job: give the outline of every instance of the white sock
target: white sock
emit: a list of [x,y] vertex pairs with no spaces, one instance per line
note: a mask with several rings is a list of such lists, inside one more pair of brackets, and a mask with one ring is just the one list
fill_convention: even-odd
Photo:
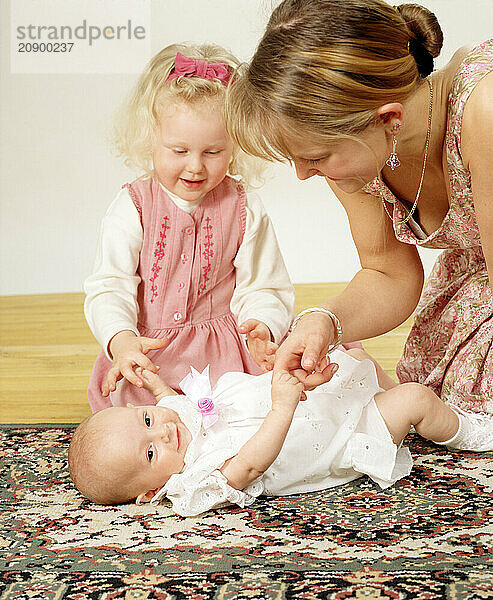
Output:
[[460,450],[474,451],[478,452],[487,451],[493,451],[493,415],[489,414],[468,412],[456,407],[449,406],[456,414],[459,420],[459,425],[458,430],[454,436],[443,442],[434,442],[440,445],[445,445],[449,448]]

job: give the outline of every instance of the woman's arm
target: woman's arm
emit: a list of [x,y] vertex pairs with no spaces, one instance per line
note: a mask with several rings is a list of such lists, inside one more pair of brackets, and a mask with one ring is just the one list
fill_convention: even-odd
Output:
[[[340,191],[334,184],[329,184],[347,212],[352,235],[359,255],[361,268],[342,293],[321,305],[336,314],[341,323],[343,331],[343,341],[348,342],[373,337],[387,332],[400,324],[411,315],[418,302],[423,284],[423,269],[416,247],[398,241],[394,234],[391,221],[387,216],[379,199],[364,192],[349,194]],[[326,381],[326,373],[311,375],[311,372],[324,356],[327,348],[334,342],[337,336],[332,320],[324,313],[311,313],[302,319],[277,352],[275,369],[287,369],[295,373],[308,388]]]
[[282,447],[290,426],[297,405],[303,391],[303,386],[297,379],[286,372],[280,372],[273,375],[271,392],[272,400],[272,407],[256,434],[247,442],[243,445],[237,455],[228,460],[220,470],[227,479],[229,484],[236,489],[242,490],[266,471],[277,457]]
[[340,295],[330,300],[324,305],[335,313],[341,321],[344,333],[343,341],[349,342],[372,337],[382,334],[401,324],[412,314],[420,298],[424,279],[422,264],[415,246],[401,242],[395,236],[392,223],[385,212],[379,198],[365,193],[344,194],[331,183],[331,187],[345,209],[348,216],[352,236],[358,252],[361,268]]
[[480,233],[482,249],[486,262],[491,290],[493,279],[493,167],[492,161],[493,151],[493,72],[481,80],[472,92],[464,109],[461,142],[461,151],[464,164],[471,174],[471,181],[475,213]]

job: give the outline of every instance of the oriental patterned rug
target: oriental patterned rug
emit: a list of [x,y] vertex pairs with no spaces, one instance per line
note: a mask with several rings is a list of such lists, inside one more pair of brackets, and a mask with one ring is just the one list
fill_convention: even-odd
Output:
[[213,599],[224,600],[345,599],[418,599],[481,600],[493,597],[492,553],[493,467],[492,453],[453,453],[412,436],[408,442],[416,462],[412,475],[384,492],[365,478],[324,492],[278,498],[263,498],[248,509],[228,508],[196,518],[183,518],[172,514],[166,505],[108,507],[94,506],[76,493],[67,474],[66,453],[73,426],[57,425],[31,426],[1,426],[0,600],[150,600]]

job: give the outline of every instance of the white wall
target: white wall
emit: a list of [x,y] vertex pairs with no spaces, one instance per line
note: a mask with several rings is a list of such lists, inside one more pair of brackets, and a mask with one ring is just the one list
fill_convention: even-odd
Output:
[[[123,182],[133,177],[109,151],[105,139],[113,111],[135,79],[135,75],[11,75],[7,40],[10,36],[8,0],[0,0],[2,49],[1,60],[0,132],[1,136],[0,199],[1,294],[22,294],[78,291],[92,267],[99,222],[107,206]],[[344,212],[321,179],[317,178],[301,183],[289,168],[279,165],[272,169],[272,179],[266,184],[262,197],[275,225],[288,268],[294,282],[344,281],[350,279],[358,267],[356,254],[351,241]],[[151,0],[153,54],[169,43],[180,41],[213,41],[228,47],[242,59],[249,60],[262,33],[272,5],[271,0],[193,0]],[[437,14],[445,34],[445,44],[438,66],[447,61],[456,47],[488,38],[492,35],[493,0],[422,0],[424,4]],[[428,250],[424,258],[428,270],[435,253]]]

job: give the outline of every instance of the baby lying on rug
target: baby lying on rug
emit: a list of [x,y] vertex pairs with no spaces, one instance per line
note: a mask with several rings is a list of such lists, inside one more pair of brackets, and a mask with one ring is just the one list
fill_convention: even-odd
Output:
[[362,350],[333,351],[331,360],[340,366],[331,381],[304,393],[302,384],[287,372],[265,373],[259,377],[237,372],[224,374],[211,391],[207,368],[202,374],[194,370],[180,383],[185,395],[178,395],[155,374],[146,370],[138,372],[156,398],[158,405],[107,408],[86,419],[75,431],[69,450],[69,469],[76,487],[84,496],[97,503],[116,504],[135,500],[137,504],[169,498],[175,511],[182,516],[193,516],[226,504],[250,505],[258,495],[283,495],[320,490],[346,483],[366,474],[384,489],[411,472],[411,454],[400,444],[412,426],[424,438],[456,448],[483,450],[470,447],[469,415],[448,407],[429,389],[418,384],[396,385]]

